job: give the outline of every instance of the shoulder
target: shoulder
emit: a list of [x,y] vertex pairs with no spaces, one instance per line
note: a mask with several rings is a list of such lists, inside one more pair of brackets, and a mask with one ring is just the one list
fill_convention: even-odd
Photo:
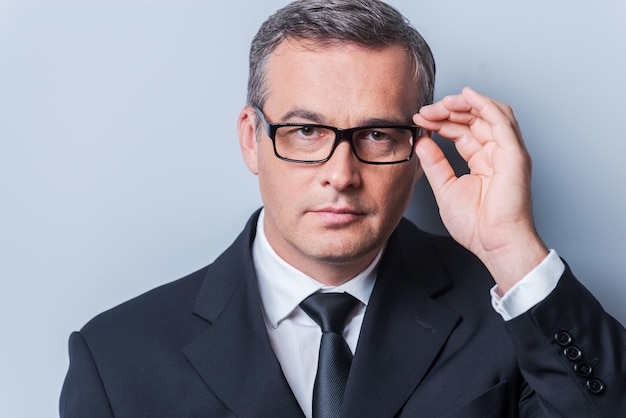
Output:
[[[87,338],[105,335],[152,335],[165,334],[171,327],[176,336],[202,321],[193,311],[200,293],[206,297],[202,301],[210,303],[220,295],[232,288],[235,276],[247,266],[251,259],[249,248],[253,236],[258,212],[255,212],[242,232],[227,249],[210,264],[184,277],[148,291],[96,316],[81,329],[81,334]],[[220,294],[214,298],[207,297],[213,293]]]
[[108,338],[114,335],[130,334],[135,335],[161,333],[171,324],[179,327],[192,317],[192,308],[198,291],[201,286],[209,266],[207,266],[182,278],[155,288],[116,306],[98,315],[91,320],[81,329],[81,333],[88,340],[96,338]]

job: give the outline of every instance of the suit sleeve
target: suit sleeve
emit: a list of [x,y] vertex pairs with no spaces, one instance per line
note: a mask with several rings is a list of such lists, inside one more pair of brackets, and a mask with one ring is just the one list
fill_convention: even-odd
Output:
[[626,416],[626,332],[621,324],[605,312],[597,300],[576,280],[567,267],[557,286],[548,297],[524,314],[507,322],[506,327],[513,341],[520,368],[525,379],[532,389],[546,415],[553,416],[609,417]]
[[60,400],[60,418],[71,418],[88,417],[101,418],[114,416],[101,378],[94,360],[87,344],[80,332],[75,332],[70,335],[69,346],[70,366],[62,390]]

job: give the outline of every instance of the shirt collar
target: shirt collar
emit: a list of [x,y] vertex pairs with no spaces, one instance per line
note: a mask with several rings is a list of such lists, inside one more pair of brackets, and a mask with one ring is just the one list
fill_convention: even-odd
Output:
[[375,283],[378,264],[382,255],[383,250],[381,250],[367,268],[353,278],[339,286],[326,286],[288,264],[276,253],[267,240],[263,226],[264,210],[262,210],[258,219],[257,230],[252,249],[253,262],[258,281],[261,301],[268,321],[273,328],[277,327],[281,321],[289,316],[307,296],[318,291],[327,292],[347,292],[367,306]]

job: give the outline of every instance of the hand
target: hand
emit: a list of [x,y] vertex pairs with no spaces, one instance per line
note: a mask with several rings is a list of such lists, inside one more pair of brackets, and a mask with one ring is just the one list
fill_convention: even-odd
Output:
[[510,107],[480,94],[469,88],[464,88],[461,94],[447,97],[436,103],[424,107],[414,117],[415,123],[454,142],[457,150],[468,165],[470,173],[458,177],[441,150],[429,137],[421,137],[414,148],[433,191],[444,224],[454,239],[481,259],[493,276],[501,292],[505,292],[545,258],[548,252],[538,235],[533,222],[531,202],[531,159],[525,147],[520,130]]

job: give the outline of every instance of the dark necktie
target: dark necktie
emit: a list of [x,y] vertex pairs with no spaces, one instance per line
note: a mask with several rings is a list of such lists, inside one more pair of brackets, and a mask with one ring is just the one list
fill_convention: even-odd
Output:
[[345,388],[353,356],[348,345],[342,335],[343,329],[348,315],[360,301],[346,293],[316,293],[306,298],[299,306],[322,328],[322,334],[320,346],[318,367],[313,390],[313,418],[319,418],[338,417],[340,412]]

